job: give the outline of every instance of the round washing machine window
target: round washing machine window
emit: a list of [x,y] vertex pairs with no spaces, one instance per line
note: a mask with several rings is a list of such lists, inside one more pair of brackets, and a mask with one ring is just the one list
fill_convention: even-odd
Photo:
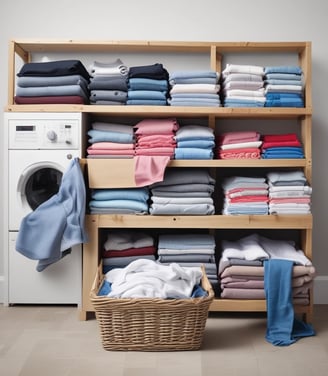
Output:
[[46,201],[55,194],[59,191],[59,189],[63,173],[57,169],[48,167],[38,169],[33,173],[29,177],[26,182],[25,189],[25,196],[28,203],[32,210],[34,210],[41,204]]

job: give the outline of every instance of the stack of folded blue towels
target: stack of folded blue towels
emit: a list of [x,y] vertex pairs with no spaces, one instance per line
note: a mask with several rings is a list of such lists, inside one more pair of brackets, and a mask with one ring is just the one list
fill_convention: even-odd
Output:
[[178,71],[170,73],[169,82],[171,86],[169,104],[172,106],[204,106],[208,107],[215,106],[221,106],[219,94],[220,86],[218,82],[220,76],[218,72],[207,70],[203,71],[196,70],[198,71]]
[[266,98],[265,107],[304,107],[303,88],[303,80],[302,69],[298,66],[270,66],[265,68],[265,74],[264,78],[265,82],[265,94]]

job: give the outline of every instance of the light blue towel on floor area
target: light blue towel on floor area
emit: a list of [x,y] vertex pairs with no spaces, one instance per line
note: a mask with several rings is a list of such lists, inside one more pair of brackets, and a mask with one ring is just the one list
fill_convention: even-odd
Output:
[[311,325],[303,322],[295,318],[292,300],[292,283],[293,261],[277,259],[264,260],[264,284],[267,308],[267,325],[266,340],[276,346],[287,346],[295,342],[301,338],[316,335]]
[[41,271],[51,264],[58,261],[67,254],[67,250],[73,246],[87,241],[87,236],[84,226],[86,193],[84,181],[78,158],[74,158],[63,176],[58,193],[54,195],[22,219],[16,242],[16,250],[20,253],[29,258],[34,260],[38,260],[37,271]]

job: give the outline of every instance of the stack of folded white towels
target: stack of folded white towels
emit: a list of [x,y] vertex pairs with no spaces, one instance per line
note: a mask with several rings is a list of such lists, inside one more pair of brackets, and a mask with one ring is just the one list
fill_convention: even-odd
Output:
[[269,172],[267,176],[269,187],[269,210],[270,214],[309,214],[311,211],[311,202],[312,188],[308,183],[303,171],[299,170],[295,170],[291,171],[285,171]]
[[264,67],[253,65],[245,65],[227,64],[222,73],[222,91],[223,103],[225,107],[264,107],[266,101],[264,87]]

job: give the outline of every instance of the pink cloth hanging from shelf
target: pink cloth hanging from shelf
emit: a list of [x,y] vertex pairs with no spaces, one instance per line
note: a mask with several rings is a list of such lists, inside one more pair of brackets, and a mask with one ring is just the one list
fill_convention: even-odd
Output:
[[153,183],[163,181],[166,167],[171,159],[170,156],[164,155],[166,156],[153,155],[155,156],[149,155],[137,155],[134,157],[135,165],[135,172],[134,170],[135,178],[135,182],[137,186],[145,186],[153,184]]

